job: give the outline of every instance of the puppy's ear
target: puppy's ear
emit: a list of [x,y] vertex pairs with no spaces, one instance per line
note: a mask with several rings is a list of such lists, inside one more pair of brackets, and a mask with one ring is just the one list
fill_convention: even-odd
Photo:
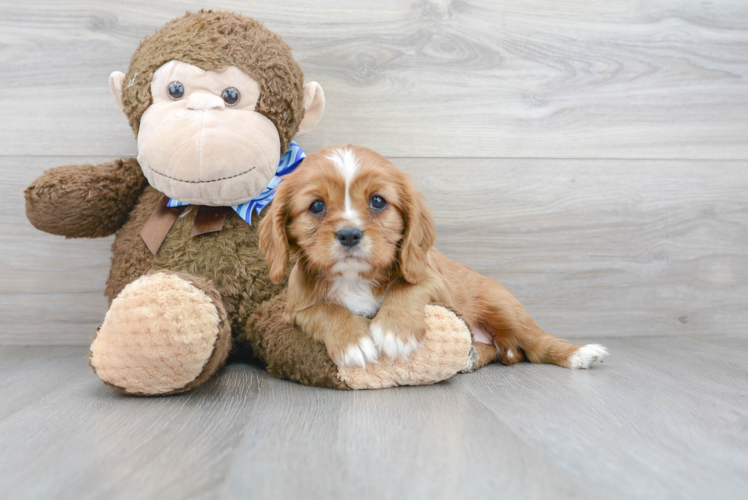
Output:
[[280,184],[266,216],[259,224],[259,246],[264,255],[272,282],[278,284],[283,278],[289,262],[289,247],[286,229],[286,225],[288,213],[288,201],[287,192],[287,180]]
[[404,178],[402,182],[403,208],[405,223],[405,230],[400,250],[400,266],[403,276],[407,282],[415,284],[422,280],[426,272],[428,251],[433,247],[436,236],[436,231],[434,222],[423,195],[415,187],[409,179]]

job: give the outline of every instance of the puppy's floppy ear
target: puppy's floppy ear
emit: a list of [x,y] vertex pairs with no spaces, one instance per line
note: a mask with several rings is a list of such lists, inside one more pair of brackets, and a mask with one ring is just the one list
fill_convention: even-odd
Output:
[[278,284],[283,278],[289,262],[289,245],[286,230],[286,225],[289,207],[288,192],[287,186],[288,180],[284,180],[279,186],[265,218],[259,224],[259,246],[264,255],[272,282]]
[[403,212],[405,223],[405,230],[400,249],[400,266],[403,276],[407,282],[414,284],[419,282],[424,277],[427,267],[427,254],[434,244],[436,236],[435,224],[426,203],[425,197],[415,187],[409,179],[404,176],[401,182],[401,189]]

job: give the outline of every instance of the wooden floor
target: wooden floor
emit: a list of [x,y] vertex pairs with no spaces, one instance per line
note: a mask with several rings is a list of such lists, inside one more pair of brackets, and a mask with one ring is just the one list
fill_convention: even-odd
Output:
[[220,376],[193,393],[163,398],[125,397],[103,386],[87,366],[84,347],[0,347],[0,498],[108,499],[245,498],[269,499],[470,498],[676,498],[745,499],[748,483],[748,339],[684,336],[616,339],[603,339],[613,355],[590,371],[573,371],[524,363],[510,367],[496,365],[432,386],[361,392],[344,392],[306,387],[270,377],[257,366],[231,364]]

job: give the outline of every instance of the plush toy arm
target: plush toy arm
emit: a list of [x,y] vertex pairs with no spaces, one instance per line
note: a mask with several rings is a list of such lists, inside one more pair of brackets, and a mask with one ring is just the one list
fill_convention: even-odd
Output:
[[126,158],[98,165],[73,165],[54,168],[47,171],[33,182],[25,191],[27,217],[34,227],[46,232],[71,238],[80,237],[94,238],[107,236],[117,231],[124,223],[147,182],[135,158]]

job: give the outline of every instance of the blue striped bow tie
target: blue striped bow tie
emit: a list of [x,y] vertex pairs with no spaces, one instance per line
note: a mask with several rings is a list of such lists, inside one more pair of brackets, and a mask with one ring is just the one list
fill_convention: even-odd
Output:
[[[268,186],[256,197],[246,202],[230,206],[241,218],[251,225],[252,212],[254,211],[259,215],[264,208],[272,201],[278,185],[283,180],[279,177],[285,175],[292,173],[298,166],[306,156],[298,144],[292,140],[287,150],[280,159],[275,175],[271,180]],[[190,204],[169,197],[166,207],[171,208],[189,206]]]

